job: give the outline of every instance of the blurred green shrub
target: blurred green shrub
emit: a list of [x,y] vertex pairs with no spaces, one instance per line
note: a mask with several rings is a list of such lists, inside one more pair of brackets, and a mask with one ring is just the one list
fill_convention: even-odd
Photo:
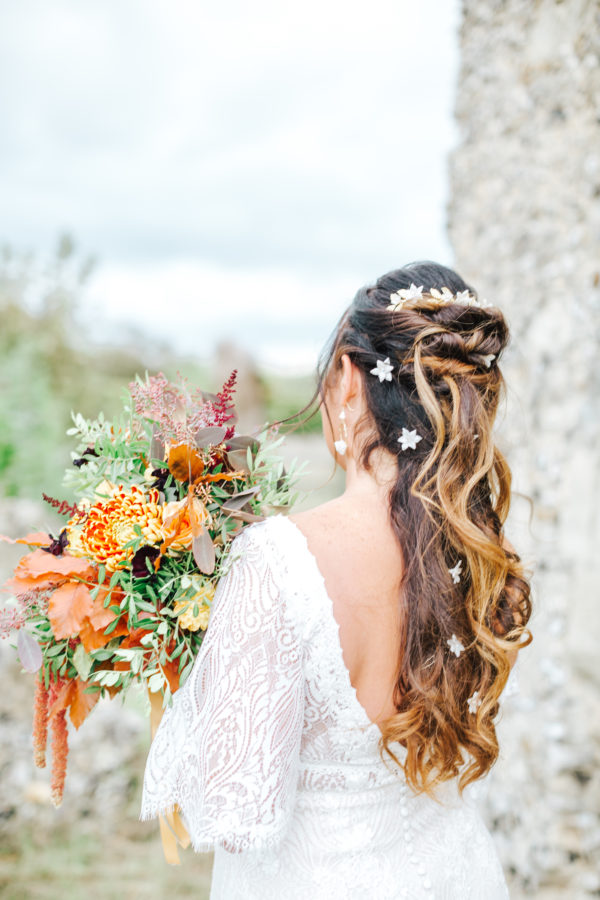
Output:
[[2,325],[0,332],[0,491],[3,496],[39,497],[42,490],[52,494],[61,493],[62,474],[69,460],[65,431],[69,427],[71,409],[95,416],[101,408],[109,415],[118,409],[122,389],[136,372],[144,368],[138,355],[129,348],[108,349],[92,344],[76,317],[82,291],[93,267],[93,261],[80,259],[70,238],[62,237],[52,259],[44,264],[30,255],[16,253],[5,246],[0,255],[0,314]]
[[[108,347],[94,343],[79,319],[79,305],[94,264],[92,259],[83,259],[69,236],[62,236],[50,261],[44,262],[29,254],[18,253],[5,246],[0,253],[0,496],[40,498],[42,492],[72,500],[62,486],[63,471],[69,463],[71,447],[65,434],[71,423],[71,409],[95,418],[101,410],[110,418],[121,409],[122,392],[137,373],[143,374],[151,358],[152,372],[162,370],[170,378],[179,372],[210,391],[216,389],[208,367],[158,347],[145,335],[133,335],[128,344],[116,343]],[[308,402],[314,390],[312,378],[272,378],[261,372],[265,390],[267,420],[273,422],[294,414]],[[321,426],[318,414],[299,430],[307,432],[318,431]]]

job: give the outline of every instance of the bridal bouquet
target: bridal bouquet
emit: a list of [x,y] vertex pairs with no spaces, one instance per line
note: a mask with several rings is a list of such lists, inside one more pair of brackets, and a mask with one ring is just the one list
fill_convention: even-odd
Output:
[[101,414],[94,422],[74,414],[74,427],[67,432],[78,442],[65,481],[78,499],[74,504],[43,496],[67,521],[57,536],[35,532],[15,542],[29,546],[6,585],[14,595],[0,615],[0,635],[17,631],[17,650],[24,670],[37,673],[34,719],[34,752],[36,765],[44,767],[49,728],[53,748],[52,797],[57,806],[62,800],[67,758],[67,714],[78,729],[101,696],[126,692],[135,683],[144,683],[153,698],[165,704],[188,675],[207,628],[216,584],[226,569],[231,541],[244,525],[291,505],[297,499],[293,492],[298,469],[286,473],[275,452],[282,441],[271,428],[255,438],[235,434],[234,372],[216,396],[190,389],[184,380],[172,384],[162,374],[133,382],[121,419],[107,422]]

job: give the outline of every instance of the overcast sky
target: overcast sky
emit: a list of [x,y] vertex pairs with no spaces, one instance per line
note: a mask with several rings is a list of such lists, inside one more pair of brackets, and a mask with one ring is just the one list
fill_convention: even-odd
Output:
[[182,348],[207,356],[217,337],[229,334],[270,365],[309,368],[335,321],[359,286],[412,259],[425,257],[452,262],[445,232],[447,154],[457,141],[452,115],[458,60],[458,0],[378,0],[354,5],[334,0],[227,2],[132,0],[22,0],[0,4],[0,242],[43,253],[55,245],[58,233],[66,230],[99,261],[85,300],[88,317],[107,335],[118,321],[141,322]]

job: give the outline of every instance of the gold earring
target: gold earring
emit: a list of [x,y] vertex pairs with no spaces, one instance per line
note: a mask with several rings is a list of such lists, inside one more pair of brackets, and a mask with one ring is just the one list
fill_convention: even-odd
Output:
[[340,429],[341,433],[340,439],[334,442],[334,446],[337,453],[341,456],[345,455],[347,450],[347,441],[348,433],[347,435],[346,414],[344,407],[339,414],[339,418],[341,421]]

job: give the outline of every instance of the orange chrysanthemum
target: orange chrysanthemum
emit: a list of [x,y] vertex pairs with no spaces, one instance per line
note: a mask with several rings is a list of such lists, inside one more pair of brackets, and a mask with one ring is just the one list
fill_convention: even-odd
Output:
[[69,551],[75,555],[88,557],[105,566],[107,570],[113,571],[125,565],[134,555],[134,548],[123,546],[136,538],[135,526],[139,526],[147,544],[152,545],[160,543],[163,539],[162,518],[158,491],[153,489],[149,491],[147,496],[141,488],[135,485],[126,490],[122,487],[115,487],[109,499],[98,502],[90,507],[85,520],[81,526],[74,523],[68,527]]

